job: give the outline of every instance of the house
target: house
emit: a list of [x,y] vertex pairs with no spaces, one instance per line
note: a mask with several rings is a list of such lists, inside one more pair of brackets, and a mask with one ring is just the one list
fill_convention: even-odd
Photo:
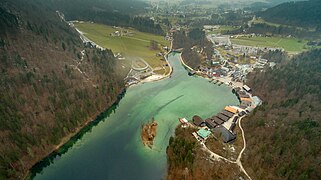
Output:
[[186,118],[179,118],[179,120],[181,123],[182,124],[186,124],[188,122]]
[[251,90],[251,88],[246,85],[244,85],[243,88],[245,91],[250,92]]
[[253,103],[255,106],[260,106],[262,104],[262,100],[258,97],[256,96],[254,96],[252,97]]
[[193,118],[193,123],[197,126],[204,126],[205,124],[201,117],[200,117],[196,115],[194,116],[193,116],[192,120]]
[[211,133],[211,131],[210,131],[205,128],[201,128],[201,129],[197,131],[197,134],[204,140],[206,140],[209,136]]
[[225,110],[230,112],[234,114],[238,113],[238,110],[230,106],[226,106],[225,109]]
[[216,127],[218,124],[217,124],[211,119],[209,118],[205,120],[205,123],[207,126],[208,127],[211,129]]

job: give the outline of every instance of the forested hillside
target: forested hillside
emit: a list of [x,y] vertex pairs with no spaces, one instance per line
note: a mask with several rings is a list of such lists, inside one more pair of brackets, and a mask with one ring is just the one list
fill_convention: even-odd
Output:
[[248,145],[244,155],[243,165],[253,179],[321,179],[321,145],[320,147],[321,138],[321,49],[303,53],[286,62],[283,61],[281,66],[276,69],[270,70],[263,73],[254,73],[249,79],[248,83],[254,91],[253,93],[263,99],[264,103],[251,114],[244,122],[244,128]]
[[201,51],[202,48],[203,54],[205,56],[211,57],[213,53],[212,44],[212,43],[207,40],[205,36],[205,32],[198,28],[194,28],[196,29],[192,29],[187,33],[184,31],[178,31],[174,33],[173,40],[173,47],[174,49],[183,48],[182,57],[185,63],[191,67],[193,68],[197,68],[201,63],[202,55],[197,52],[197,50]]
[[52,9],[61,11],[65,16],[66,20],[74,20],[91,21],[108,25],[117,26],[133,27],[143,32],[147,32],[157,34],[164,34],[164,32],[159,24],[156,23],[148,17],[142,17],[138,15],[145,11],[144,7],[147,7],[147,4],[141,1],[129,0],[70,0],[35,0],[42,4],[50,5]]
[[265,11],[258,13],[258,17],[259,16],[266,20],[270,22],[295,26],[315,28],[321,31],[321,0],[311,0],[307,1],[289,2],[281,4],[272,8],[270,8]]
[[32,166],[55,149],[60,143],[68,140],[63,138],[71,135],[101,112],[107,108],[117,99],[117,95],[124,90],[123,78],[126,73],[126,69],[114,59],[113,53],[109,50],[99,50],[92,48],[84,47],[77,33],[69,27],[67,23],[60,19],[56,12],[47,7],[33,1],[23,0],[1,0],[0,5],[0,145],[0,179],[21,179]]
[[202,149],[202,147],[192,134],[197,129],[191,128],[184,128],[177,126],[175,132],[175,136],[170,138],[166,153],[167,153],[167,174],[165,178],[168,180],[194,180],[223,179],[243,179],[245,176],[239,169],[236,164],[228,163],[222,160],[220,161],[214,161],[209,159],[209,154]]

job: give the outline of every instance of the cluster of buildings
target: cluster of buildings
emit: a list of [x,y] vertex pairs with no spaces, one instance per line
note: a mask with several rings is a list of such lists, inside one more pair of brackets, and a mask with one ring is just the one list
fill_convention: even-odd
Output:
[[194,137],[201,141],[205,141],[212,133],[214,134],[221,135],[225,143],[229,142],[235,139],[236,138],[236,134],[234,131],[237,122],[240,116],[241,115],[245,115],[245,113],[240,114],[241,112],[238,108],[231,106],[226,106],[222,111],[215,115],[211,117],[204,120],[200,117],[196,115],[192,118],[192,119],[194,126],[199,127],[199,130],[193,133]]
[[208,60],[207,61],[205,65],[200,65],[197,70],[197,74],[208,77],[209,78],[227,78],[234,82],[245,82],[248,73],[252,72],[255,69],[263,69],[266,67],[273,67],[276,65],[274,62],[270,62],[266,59],[260,58],[262,57],[250,56],[248,58],[250,63],[246,63],[240,64],[237,63],[239,57],[230,53],[226,53],[223,58],[218,52],[215,52],[214,59]]
[[235,93],[239,100],[240,104],[239,108],[246,110],[247,112],[251,112],[252,111],[258,106],[262,104],[262,100],[258,97],[256,96],[252,96],[250,87],[249,87],[246,85],[245,84],[242,88],[238,87],[236,87],[231,91],[234,93]]
[[[276,48],[260,47],[256,47],[237,45],[232,44],[230,40],[230,36],[226,35],[208,34],[207,39],[213,43],[214,47],[214,51],[211,59],[206,59],[206,62],[201,65],[196,71],[197,74],[211,78],[215,77],[220,78],[228,78],[230,82],[245,82],[247,74],[251,72],[255,69],[263,69],[266,67],[273,67],[276,65],[274,62],[270,62],[266,59],[261,58],[261,54],[268,51],[273,51],[278,49]],[[217,26],[204,26],[204,29],[209,31],[218,28]]]
[[[195,138],[199,141],[205,142],[210,136],[212,134],[217,137],[222,137],[223,142],[227,143],[232,141],[236,139],[236,135],[235,128],[239,119],[244,116],[258,106],[263,102],[256,96],[251,96],[251,90],[246,84],[241,88],[234,88],[233,91],[237,96],[240,102],[240,106],[226,106],[222,111],[211,117],[204,120],[197,115],[193,116],[192,121],[194,126],[198,127],[198,131],[192,133]],[[188,122],[185,118],[179,120],[184,128]]]
[[217,77],[222,77],[227,76],[229,71],[230,71],[229,68],[221,66],[222,65],[218,65],[215,67],[199,66],[198,71],[199,74],[207,76],[208,78]]

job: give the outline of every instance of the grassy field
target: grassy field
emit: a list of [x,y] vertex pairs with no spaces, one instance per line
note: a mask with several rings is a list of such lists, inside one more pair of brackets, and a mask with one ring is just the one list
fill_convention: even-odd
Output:
[[279,24],[266,21],[265,20],[261,18],[259,18],[255,19],[253,22],[252,20],[253,24],[266,24],[270,26],[280,27],[281,26],[292,28],[295,28],[299,30],[314,31],[316,30],[312,28],[299,27],[297,26],[292,26],[283,24]]
[[220,28],[216,30],[210,32],[207,34],[218,34],[219,33],[224,34],[228,31],[230,31],[238,29],[237,27],[231,26],[222,25],[221,27],[220,25]]
[[266,24],[272,26],[278,27],[282,25],[280,24],[279,24],[268,22],[264,20],[261,18],[257,18],[252,22],[255,24]]
[[290,53],[296,53],[304,51],[305,46],[307,42],[307,41],[294,38],[276,37],[240,37],[236,38],[231,38],[231,42],[234,44],[250,46],[267,47],[279,47],[285,49],[285,51],[289,52]]
[[[110,49],[115,53],[120,52],[124,54],[127,58],[134,57],[138,57],[144,59],[152,68],[161,67],[166,63],[160,60],[162,57],[156,57],[156,53],[160,52],[163,46],[169,46],[170,42],[165,40],[162,36],[152,34],[140,32],[134,29],[126,29],[122,28],[122,30],[126,30],[131,32],[135,35],[131,36],[124,36],[116,37],[109,35],[116,31],[120,31],[120,29],[116,29],[110,26],[93,23],[85,22],[81,23],[75,23],[76,28],[83,32],[89,39],[93,41],[97,44],[103,47]],[[151,50],[150,45],[151,40],[157,41],[159,44],[159,50]]]

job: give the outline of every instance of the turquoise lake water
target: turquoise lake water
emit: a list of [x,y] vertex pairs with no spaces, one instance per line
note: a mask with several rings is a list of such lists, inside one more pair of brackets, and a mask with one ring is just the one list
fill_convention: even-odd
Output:
[[[97,125],[93,127],[74,143],[72,147],[66,152],[60,156],[53,159],[49,166],[44,167],[41,172],[36,174],[34,179],[69,179],[136,179],[143,180],[162,179],[166,173],[166,149],[169,139],[174,133],[175,127],[179,124],[178,117],[185,117],[190,120],[194,115],[198,115],[205,119],[217,113],[227,105],[234,105],[239,104],[236,96],[232,94],[231,89],[225,86],[217,86],[200,77],[189,76],[179,61],[179,54],[171,54],[168,59],[173,68],[173,74],[170,78],[155,82],[136,85],[129,88],[116,109],[109,116],[102,119]],[[154,143],[154,148],[150,149],[143,146],[140,138],[141,124],[150,120],[154,117],[158,124],[156,137]]]

